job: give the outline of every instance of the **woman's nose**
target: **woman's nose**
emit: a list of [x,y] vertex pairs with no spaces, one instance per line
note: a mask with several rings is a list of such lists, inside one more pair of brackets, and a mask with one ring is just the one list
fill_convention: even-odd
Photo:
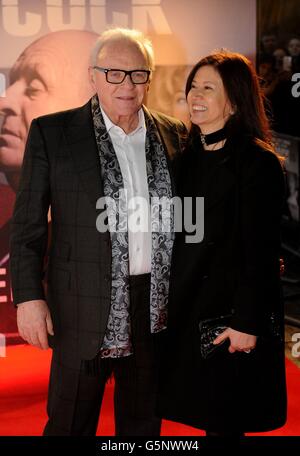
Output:
[[200,89],[196,90],[193,94],[192,99],[196,100],[200,100],[198,99],[202,100],[204,98],[203,95],[202,91]]

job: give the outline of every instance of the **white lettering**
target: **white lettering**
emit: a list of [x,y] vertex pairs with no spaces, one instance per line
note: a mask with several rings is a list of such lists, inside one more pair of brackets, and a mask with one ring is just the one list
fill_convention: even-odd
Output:
[[[69,12],[69,19],[67,23],[64,19],[64,9],[67,6],[63,0],[46,0],[46,17],[49,30],[53,32],[60,30],[73,29],[82,30],[87,27],[87,18],[89,13],[91,29],[100,34],[109,27],[117,26],[126,27],[130,26],[129,22],[130,10],[128,13],[116,11],[112,11],[112,22],[110,25],[107,20],[107,0],[90,0],[89,5],[86,0],[69,0],[68,4]],[[161,4],[161,0],[131,0],[131,5],[132,27],[136,28],[148,33],[150,28],[150,23],[156,34],[164,34],[168,35],[172,33]],[[11,35],[23,37],[36,35],[40,30],[42,25],[42,12],[38,13],[25,12],[25,21],[20,21],[20,10],[21,6],[18,0],[3,0],[2,5],[3,29]]]
[[[184,197],[184,225],[186,233],[191,233],[195,232],[195,235],[185,236],[186,243],[198,243],[203,241],[204,235],[204,197],[196,197],[195,201],[196,207],[194,212],[193,207],[193,199],[189,197]],[[193,224],[193,216],[197,217],[196,218],[195,224]]]
[[146,199],[142,197],[134,197],[129,200],[128,207],[128,228],[131,233],[144,232],[144,233],[149,232],[149,207],[148,203]]
[[113,26],[118,27],[123,27],[127,28],[129,26],[128,19],[128,14],[119,12],[114,12],[112,13],[113,21]]
[[292,336],[292,341],[295,342],[297,342],[293,345],[292,350],[292,357],[296,358],[300,357],[300,333],[294,333]]
[[292,81],[297,83],[292,87],[292,96],[296,98],[298,98],[300,95],[300,73],[294,73],[292,76]]
[[100,34],[108,27],[106,15],[106,0],[91,0],[90,3],[90,18],[91,24],[93,31]]
[[125,451],[130,454],[134,451],[135,447],[135,443],[131,443],[127,442],[126,443],[120,442],[113,442],[110,440],[109,439],[107,443],[101,443],[100,448],[101,451],[120,451]]
[[141,30],[146,33],[148,32],[148,24],[151,19],[151,21],[154,29],[157,34],[165,34],[167,35],[172,33],[162,8],[160,4],[162,0],[132,0],[132,27],[137,28]]
[[6,357],[6,338],[4,334],[0,333],[0,357]]
[[0,73],[0,97],[5,97],[6,95],[6,79],[4,74],[2,73]]
[[68,23],[64,22],[63,17],[63,0],[47,0],[47,12],[48,24],[50,31],[54,32],[54,31],[70,29],[84,29],[86,22],[86,15],[85,0],[70,0],[70,19]]

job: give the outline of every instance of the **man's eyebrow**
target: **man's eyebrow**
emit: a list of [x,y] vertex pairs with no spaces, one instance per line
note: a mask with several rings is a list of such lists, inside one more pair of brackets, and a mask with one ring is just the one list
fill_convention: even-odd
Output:
[[21,68],[21,63],[17,63],[10,69],[9,76],[10,84],[11,84],[17,80],[20,76],[22,72],[21,71],[20,66]]
[[40,70],[39,72],[40,65],[37,61],[33,61],[27,60],[26,62],[22,62],[22,61],[16,63],[12,68],[10,72],[10,81],[11,85],[13,83],[22,77],[28,82],[32,80],[33,79],[39,79],[46,86],[46,82],[44,76],[42,76]]

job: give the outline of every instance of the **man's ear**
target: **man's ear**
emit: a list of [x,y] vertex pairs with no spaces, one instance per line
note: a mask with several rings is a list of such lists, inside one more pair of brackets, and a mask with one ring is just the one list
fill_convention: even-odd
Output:
[[88,70],[89,76],[89,80],[93,88],[96,89],[95,80],[94,69],[91,67],[89,67]]

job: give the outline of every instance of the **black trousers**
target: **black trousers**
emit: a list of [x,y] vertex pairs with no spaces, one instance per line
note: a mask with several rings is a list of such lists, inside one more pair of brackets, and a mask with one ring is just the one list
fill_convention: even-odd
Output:
[[160,435],[161,419],[155,415],[158,381],[158,355],[159,335],[151,335],[150,330],[150,274],[130,277],[130,307],[132,330],[132,336],[134,355],[117,359],[96,357],[97,368],[96,374],[91,375],[83,368],[84,362],[79,363],[78,366],[71,367],[63,362],[62,358],[54,352],[52,360],[48,400],[48,411],[49,419],[45,427],[43,435],[95,435],[97,428],[100,411],[106,383],[113,373],[115,380],[114,404],[116,436],[150,436]]

